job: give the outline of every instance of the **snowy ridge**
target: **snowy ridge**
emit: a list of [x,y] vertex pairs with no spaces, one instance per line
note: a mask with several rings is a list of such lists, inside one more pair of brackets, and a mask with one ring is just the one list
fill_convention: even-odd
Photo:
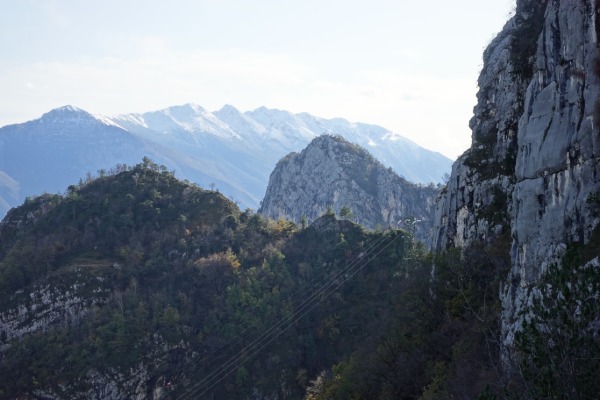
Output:
[[100,114],[93,114],[79,108],[70,105],[66,105],[52,110],[42,115],[41,119],[37,120],[41,123],[78,124],[94,124],[98,123],[109,126],[113,126],[122,129],[124,128],[110,118]]
[[[443,175],[449,171],[452,161],[438,153],[427,150],[398,134],[376,125],[352,122],[339,118],[329,120],[313,116],[307,113],[294,114],[287,111],[262,107],[242,113],[230,104],[212,113],[195,104],[186,104],[143,114],[132,114],[115,117],[115,121],[132,131],[141,133],[149,129],[156,133],[177,134],[189,144],[201,146],[210,138],[220,140],[239,140],[237,145],[251,149],[262,148],[270,155],[269,159],[284,157],[287,153],[301,151],[312,139],[325,133],[337,134],[356,144],[366,148],[387,167],[390,167],[410,181],[423,184],[440,182]],[[175,138],[171,136],[163,139],[172,142]],[[160,139],[159,135],[153,135],[154,138]]]

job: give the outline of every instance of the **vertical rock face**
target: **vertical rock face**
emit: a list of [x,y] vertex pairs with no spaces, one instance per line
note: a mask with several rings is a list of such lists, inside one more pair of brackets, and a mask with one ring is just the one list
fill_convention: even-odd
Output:
[[600,56],[598,38],[600,31],[600,1],[594,0],[518,0],[515,15],[484,52],[484,66],[479,81],[478,103],[470,124],[472,131],[472,146],[454,165],[449,183],[437,206],[431,248],[439,251],[454,246],[465,246],[480,240],[492,242],[501,235],[510,235],[512,241],[511,254],[512,266],[500,294],[504,309],[502,321],[506,344],[510,344],[516,324],[515,315],[526,296],[527,289],[534,286],[549,265],[558,261],[569,243],[587,243],[599,220],[594,200],[600,188],[599,162],[600,150]]
[[348,207],[352,213],[352,219],[368,228],[398,226],[399,220],[408,225],[403,227],[414,231],[416,237],[425,241],[431,227],[434,203],[438,190],[432,187],[423,187],[412,184],[395,174],[391,169],[387,169],[360,146],[354,145],[337,136],[324,135],[315,139],[300,153],[291,153],[280,161],[271,175],[264,200],[258,212],[272,218],[283,218],[300,222],[304,216],[308,223],[324,213],[329,207],[340,215],[344,206]]

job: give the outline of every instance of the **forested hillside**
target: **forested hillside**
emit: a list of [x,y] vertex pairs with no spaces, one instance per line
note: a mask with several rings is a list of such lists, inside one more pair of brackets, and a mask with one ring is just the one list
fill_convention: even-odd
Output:
[[[568,295],[558,296],[556,304],[533,304],[551,310],[523,330],[516,343],[524,358],[513,365],[518,374],[506,375],[500,364],[498,286],[508,267],[508,239],[489,244],[475,243],[460,254],[452,251],[434,259],[406,232],[399,230],[368,230],[327,213],[308,226],[266,219],[248,209],[243,212],[223,196],[176,179],[167,169],[147,160],[132,168],[122,166],[68,188],[66,195],[42,195],[9,212],[0,229],[0,399],[181,399],[204,398],[251,399],[400,399],[495,398],[526,393],[544,393],[550,376],[560,390],[562,370],[553,364],[562,356],[543,346],[545,336],[535,329],[545,324],[568,324],[573,315],[563,313],[585,296],[586,282],[599,282],[592,269],[587,276],[548,273],[550,278],[583,282]],[[577,378],[571,382],[580,393],[593,393],[597,344],[591,336],[567,343]],[[572,257],[589,257],[595,250],[585,246],[570,253]],[[576,322],[586,325],[595,314],[592,305]],[[564,340],[565,329],[559,329],[555,340]],[[565,288],[550,281],[550,291]]]
[[302,398],[310,381],[366,343],[375,347],[380,336],[392,328],[394,304],[407,275],[421,266],[409,237],[402,231],[366,232],[359,226],[327,214],[310,227],[298,227],[289,222],[266,220],[251,211],[242,212],[220,194],[178,181],[170,172],[148,160],[133,168],[121,166],[95,179],[69,187],[65,196],[42,195],[11,211],[0,228],[0,287],[2,355],[0,364],[1,398],[145,398],[154,396],[166,398],[246,398],[251,395]]

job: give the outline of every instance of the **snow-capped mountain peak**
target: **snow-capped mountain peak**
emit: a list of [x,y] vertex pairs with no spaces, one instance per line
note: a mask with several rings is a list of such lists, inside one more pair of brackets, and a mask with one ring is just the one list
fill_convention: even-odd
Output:
[[213,137],[230,140],[241,140],[240,136],[225,123],[213,114],[200,106],[192,103],[188,103],[142,114],[130,114],[120,115],[114,118],[119,124],[125,125],[130,130],[139,133],[145,132],[149,130],[169,136],[172,140],[175,137],[179,137],[191,144],[195,143],[199,144],[207,137]]
[[241,114],[241,113],[238,109],[233,106],[229,104],[225,104],[219,111],[215,112],[216,115],[216,113],[232,115],[237,114]]
[[81,121],[95,119],[92,114],[79,108],[69,105],[64,106],[53,109],[48,112],[43,114],[39,121],[47,123],[50,122],[61,122],[79,120]]
[[99,114],[92,114],[80,108],[70,105],[66,105],[54,109],[42,115],[42,117],[37,121],[44,124],[58,124],[62,125],[69,124],[67,125],[76,124],[85,124],[89,125],[94,124],[99,124],[118,127],[122,129],[124,128],[110,118]]

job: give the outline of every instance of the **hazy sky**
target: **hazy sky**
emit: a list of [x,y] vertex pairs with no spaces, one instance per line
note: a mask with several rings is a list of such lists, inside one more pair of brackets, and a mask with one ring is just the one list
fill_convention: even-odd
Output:
[[508,19],[516,0],[245,0],[0,0],[0,126],[37,118],[50,109],[69,104],[103,115],[149,111],[192,102],[214,111],[229,103],[244,112],[261,106],[303,112],[326,118],[340,117],[353,121],[380,125],[454,159],[470,145],[469,121],[475,104],[476,82],[482,64],[481,57],[485,47]]

